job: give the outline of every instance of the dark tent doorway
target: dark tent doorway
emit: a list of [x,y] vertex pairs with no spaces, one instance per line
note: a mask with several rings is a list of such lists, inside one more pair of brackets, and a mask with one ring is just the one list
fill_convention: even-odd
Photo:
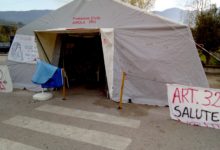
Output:
[[104,61],[102,46],[100,32],[95,32],[97,33],[65,33],[60,35],[61,39],[61,47],[59,63],[59,67],[63,67],[65,69],[68,79],[70,89],[71,88],[76,88],[78,87],[88,89],[94,89],[101,90],[106,93],[107,89],[107,85]]

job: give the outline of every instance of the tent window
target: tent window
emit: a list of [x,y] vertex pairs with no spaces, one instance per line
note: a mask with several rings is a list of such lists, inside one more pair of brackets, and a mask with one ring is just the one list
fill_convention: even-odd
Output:
[[104,89],[107,85],[106,82],[106,78],[104,62],[102,47],[100,34],[98,33],[83,33],[85,34],[82,33],[78,34],[62,34],[61,37],[61,49],[59,63],[59,67],[64,67],[66,71],[69,81],[70,87],[84,86],[86,88],[100,88],[100,87]]

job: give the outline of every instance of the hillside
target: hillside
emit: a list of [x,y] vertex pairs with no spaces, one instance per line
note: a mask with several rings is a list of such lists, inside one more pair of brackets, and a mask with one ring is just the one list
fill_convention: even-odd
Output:
[[[29,23],[36,19],[49,13],[54,10],[33,10],[29,11],[0,11],[0,24],[5,24],[3,25],[12,24],[22,24],[24,25]],[[193,18],[192,16],[195,16],[195,12],[192,12],[185,10],[177,8],[171,8],[163,11],[153,11],[152,13],[156,14],[171,20],[175,22],[177,22],[185,24],[189,24],[189,20],[190,16],[192,17],[191,20],[193,20]]]
[[[38,18],[51,12],[53,10],[32,10],[30,11],[0,11],[0,23],[5,22],[4,24],[12,23],[16,24],[20,23],[21,24],[27,24]],[[177,8],[173,8],[162,11],[156,11],[152,12],[163,17],[167,18],[176,22],[185,23],[185,24],[189,23],[187,21],[188,18],[187,17],[188,12],[184,10]]]
[[191,18],[192,22],[194,20],[195,12],[181,9],[177,8],[169,8],[171,9],[167,9],[163,11],[155,11],[152,13],[159,15],[175,22],[186,24],[189,24],[189,18],[190,18],[189,16],[193,17]]
[[25,24],[29,23],[38,18],[49,13],[50,12],[52,11],[50,10],[32,10],[30,11],[0,11],[0,20],[1,24],[4,23],[4,24],[11,23],[16,23],[14,24],[20,23]]

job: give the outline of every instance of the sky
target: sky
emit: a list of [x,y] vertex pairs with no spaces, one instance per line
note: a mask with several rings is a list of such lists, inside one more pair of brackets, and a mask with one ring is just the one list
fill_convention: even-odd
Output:
[[[155,8],[153,9],[158,10],[159,10],[159,11],[174,7],[180,8],[182,9],[186,9],[186,5],[191,1],[189,0],[156,0],[155,4]],[[220,7],[220,0],[211,0],[211,3],[216,4],[217,4],[218,7]]]
[[[0,0],[0,11],[17,11],[36,10],[51,9],[53,10],[58,8],[73,0]],[[174,7],[183,8],[184,8],[184,6],[188,0],[156,0],[154,10],[159,10],[159,11]],[[216,3],[219,8],[220,6],[220,0],[212,0],[212,3]]]

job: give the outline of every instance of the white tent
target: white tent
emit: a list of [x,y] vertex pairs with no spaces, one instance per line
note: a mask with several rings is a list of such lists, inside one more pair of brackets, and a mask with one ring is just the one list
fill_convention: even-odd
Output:
[[31,23],[18,30],[9,53],[8,63],[14,87],[32,89],[34,86],[31,81],[35,66],[34,62],[39,55],[41,58],[57,64],[60,54],[60,49],[59,34],[101,33],[101,39],[104,57],[104,61],[110,98],[118,102],[119,98],[122,70],[127,74],[124,91],[123,102],[127,102],[130,98],[135,103],[149,104],[154,105],[167,105],[166,86],[167,83],[172,83],[204,87],[208,87],[208,83],[195,46],[190,30],[187,26],[175,23],[154,15],[150,14],[128,5],[115,0],[76,0]]

